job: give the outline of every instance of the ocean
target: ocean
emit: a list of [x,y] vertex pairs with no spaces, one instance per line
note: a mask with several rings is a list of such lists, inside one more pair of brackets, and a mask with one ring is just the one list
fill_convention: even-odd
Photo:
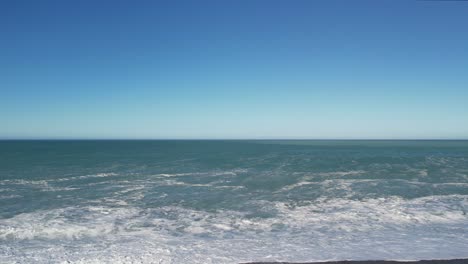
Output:
[[237,263],[255,261],[299,261],[386,259],[404,260],[468,258],[468,141],[403,141],[263,140],[152,140],[101,140],[14,141],[0,141],[0,263]]

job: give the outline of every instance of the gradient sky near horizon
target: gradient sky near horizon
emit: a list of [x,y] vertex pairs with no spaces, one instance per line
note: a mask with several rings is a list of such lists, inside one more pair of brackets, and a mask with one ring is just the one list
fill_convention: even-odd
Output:
[[87,1],[19,1],[0,1],[0,138],[213,138],[302,138],[325,139],[386,138],[390,139],[437,138],[445,139],[468,138],[468,1],[273,1]]

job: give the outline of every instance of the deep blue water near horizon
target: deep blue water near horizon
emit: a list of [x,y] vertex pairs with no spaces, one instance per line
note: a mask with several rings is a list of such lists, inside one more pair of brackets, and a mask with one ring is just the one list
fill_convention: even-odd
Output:
[[231,140],[57,140],[0,141],[0,263],[235,263],[253,261],[296,261],[384,259],[414,260],[420,259],[468,258],[468,141],[420,140],[389,141],[369,140]]

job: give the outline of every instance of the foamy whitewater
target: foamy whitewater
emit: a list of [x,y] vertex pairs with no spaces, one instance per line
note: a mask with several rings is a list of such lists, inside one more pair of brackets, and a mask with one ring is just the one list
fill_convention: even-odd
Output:
[[0,263],[236,263],[254,261],[299,261],[390,259],[402,260],[468,258],[468,141],[0,141]]

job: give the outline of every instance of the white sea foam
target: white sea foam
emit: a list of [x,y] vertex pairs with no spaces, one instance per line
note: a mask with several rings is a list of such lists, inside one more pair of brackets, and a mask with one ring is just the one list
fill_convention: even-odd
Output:
[[208,212],[174,206],[167,206],[156,208],[141,208],[124,205],[117,207],[93,206],[71,207],[25,213],[0,221],[0,262],[5,263],[9,261],[47,263],[52,260],[58,263],[68,261],[72,263],[231,263],[250,261],[301,261],[347,259],[373,259],[377,258],[396,259],[445,258],[468,257],[466,249],[468,242],[468,195],[450,195],[446,196],[432,196],[408,200],[398,197],[359,200],[339,199],[321,199],[309,204],[300,206],[290,202],[256,201],[262,208],[275,212],[274,217],[251,217],[249,212],[222,210]]
[[161,173],[163,174],[159,174],[153,175],[157,177],[157,176],[166,177],[176,177],[187,176],[202,175],[202,173],[175,173],[171,174],[167,173]]
[[4,180],[0,181],[0,185],[12,184],[19,185],[46,185],[50,183],[57,182],[62,182],[69,181],[86,179],[95,178],[99,178],[116,176],[119,174],[115,173],[96,173],[98,174],[93,174],[77,176],[66,177],[62,178],[58,178],[35,180],[28,180],[20,179]]
[[428,172],[427,169],[421,169],[423,170],[419,170],[418,174],[421,176],[425,177],[428,176]]
[[239,173],[243,173],[247,172],[247,169],[234,169],[236,170],[224,171],[218,171],[198,172],[178,173],[164,173],[156,174],[153,176],[158,177],[176,177],[195,176],[224,176],[222,175],[231,176],[235,176],[239,174]]
[[96,174],[85,175],[79,176],[70,177],[55,179],[51,180],[51,181],[62,182],[64,181],[79,180],[93,178],[100,178],[117,176],[119,174],[115,173],[98,173]]
[[325,172],[317,173],[315,174],[319,176],[332,177],[340,177],[352,175],[357,175],[365,173],[365,171],[361,170],[352,170],[350,171],[343,171]]
[[304,186],[307,185],[311,185],[316,184],[318,183],[303,181],[301,181],[290,185],[288,185],[280,189],[279,192],[284,192],[289,191],[298,187]]
[[8,199],[19,198],[23,197],[23,196],[15,194],[11,194],[9,195],[0,195],[0,200],[3,199]]

